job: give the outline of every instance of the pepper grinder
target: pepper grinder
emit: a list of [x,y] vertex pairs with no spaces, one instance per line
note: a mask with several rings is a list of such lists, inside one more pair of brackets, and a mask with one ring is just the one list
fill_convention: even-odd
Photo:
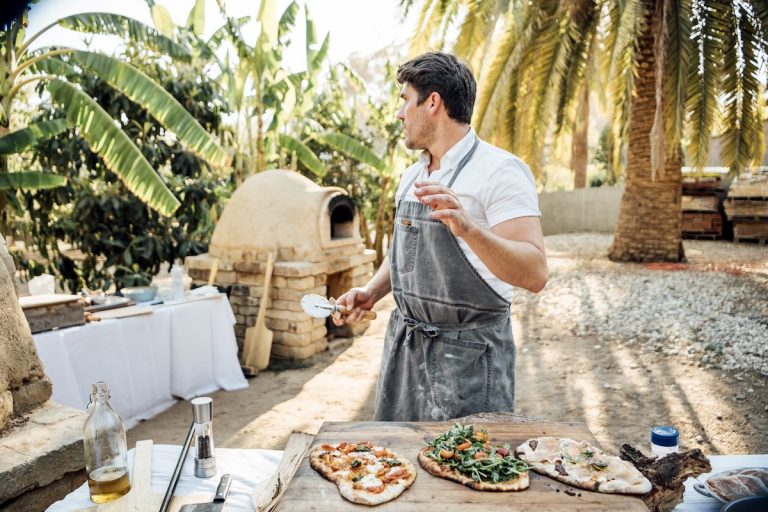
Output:
[[209,397],[199,397],[191,400],[193,415],[196,451],[194,467],[194,473],[197,478],[209,478],[217,474],[216,466],[214,440],[212,429],[212,399]]

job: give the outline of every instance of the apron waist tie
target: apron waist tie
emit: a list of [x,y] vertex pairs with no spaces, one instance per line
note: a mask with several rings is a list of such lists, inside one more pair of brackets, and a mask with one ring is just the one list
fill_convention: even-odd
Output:
[[408,317],[402,314],[399,310],[394,310],[399,313],[406,327],[406,341],[412,338],[414,331],[419,331],[433,339],[438,337],[445,331],[459,331],[476,329],[485,327],[496,324],[509,318],[509,313],[500,314],[498,317],[485,321],[451,325],[445,324],[439,326]]
[[403,320],[406,326],[406,339],[411,339],[413,331],[420,331],[432,338],[439,336],[441,332],[439,328],[433,325],[413,319],[409,317],[403,316]]

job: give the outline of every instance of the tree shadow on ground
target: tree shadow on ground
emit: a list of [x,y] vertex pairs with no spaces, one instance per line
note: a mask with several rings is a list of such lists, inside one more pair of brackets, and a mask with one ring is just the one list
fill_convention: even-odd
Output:
[[[689,448],[700,447],[707,453],[764,453],[768,447],[768,420],[764,411],[768,404],[768,394],[757,392],[739,394],[733,389],[734,373],[699,367],[684,355],[669,356],[641,350],[639,345],[618,339],[607,342],[590,335],[575,335],[571,326],[543,321],[539,301],[527,303],[518,313],[517,413],[541,417],[554,421],[577,421],[586,423],[603,447],[614,452],[625,442],[648,452],[650,448],[649,431],[654,425],[674,425],[681,431],[681,443]],[[581,280],[581,286],[573,291],[581,303],[599,301],[608,305],[608,312],[627,305],[613,302],[600,290]],[[758,375],[741,375],[739,384],[746,389],[763,389],[767,379]],[[586,318],[587,324],[598,319]]]

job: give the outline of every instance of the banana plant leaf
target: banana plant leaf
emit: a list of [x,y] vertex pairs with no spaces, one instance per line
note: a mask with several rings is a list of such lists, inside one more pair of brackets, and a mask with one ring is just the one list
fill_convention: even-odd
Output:
[[291,136],[284,134],[278,134],[278,144],[289,152],[295,154],[301,163],[318,176],[323,176],[327,173],[325,167],[318,157],[312,151],[312,150],[299,140]]
[[116,126],[115,122],[103,108],[74,84],[57,79],[50,81],[47,88],[53,100],[65,110],[68,121],[78,127],[80,135],[84,138],[94,152],[100,155],[108,167],[120,177],[128,189],[149,206],[164,215],[171,215],[180,205],[178,200],[166,186],[160,177],[125,133]]
[[65,177],[52,174],[34,171],[20,171],[9,173],[0,173],[0,190],[23,189],[33,190],[54,188],[66,184],[67,179]]
[[355,139],[342,133],[328,131],[315,135],[316,140],[331,147],[343,154],[349,157],[371,166],[377,170],[384,172],[386,169],[386,163],[367,147]]
[[168,38],[172,38],[175,27],[175,25],[168,11],[164,6],[157,4],[153,4],[150,8],[152,18],[155,28]]
[[141,71],[126,63],[112,57],[97,53],[75,50],[72,54],[73,61],[78,65],[95,73],[131,99],[145,108],[166,128],[174,132],[178,138],[187,148],[215,166],[224,166],[228,164],[228,156],[214,139],[180,103],[166,90]]
[[194,5],[188,16],[186,27],[192,31],[196,36],[201,37],[205,31],[205,0],[196,0]]
[[188,62],[192,57],[190,49],[183,45],[179,44],[152,28],[132,18],[116,14],[100,12],[91,12],[72,15],[59,20],[58,24],[62,27],[81,32],[100,34],[115,35],[127,40],[143,44],[152,49],[176,59]]
[[56,75],[64,77],[73,78],[77,77],[79,73],[77,69],[71,65],[55,57],[48,57],[35,63],[32,67],[36,72],[40,72],[52,75]]
[[284,11],[278,23],[278,41],[283,43],[286,39],[286,37],[295,25],[299,8],[297,1],[292,1]]
[[30,124],[25,128],[12,132],[0,137],[0,154],[13,154],[18,153],[43,141],[51,138],[63,132],[69,128],[68,123],[63,119],[55,119]]

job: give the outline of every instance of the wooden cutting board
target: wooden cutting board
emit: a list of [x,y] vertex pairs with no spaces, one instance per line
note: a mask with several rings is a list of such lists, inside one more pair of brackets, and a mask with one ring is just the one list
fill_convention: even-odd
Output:
[[[127,494],[111,502],[80,509],[75,512],[153,512],[159,510],[164,496],[151,490],[152,451],[153,440],[143,440],[136,443],[134,465],[131,475],[131,489]],[[196,503],[208,502],[212,501],[212,496],[205,494],[195,494],[184,496],[174,496],[170,504],[168,512],[179,512],[182,505]]]
[[[375,507],[377,511],[418,512],[445,512],[452,510],[463,512],[486,512],[490,510],[551,512],[576,511],[647,512],[647,508],[639,497],[604,494],[577,489],[530,471],[531,486],[523,492],[486,492],[476,491],[454,482],[435,477],[423,470],[417,461],[417,453],[427,442],[452,427],[451,423],[351,422],[328,422],[323,424],[278,505],[275,511],[290,512],[299,510],[320,512],[359,511],[367,508],[344,500],[338,492],[335,484],[325,479],[309,466],[308,454],[314,446],[324,443],[353,442],[365,440],[396,450],[413,462],[417,469],[417,477],[413,485],[395,500]],[[594,437],[583,423],[532,422],[528,423],[489,423],[487,426],[492,443],[499,444],[508,443],[515,447],[530,438],[548,435],[589,441],[597,445]]]

